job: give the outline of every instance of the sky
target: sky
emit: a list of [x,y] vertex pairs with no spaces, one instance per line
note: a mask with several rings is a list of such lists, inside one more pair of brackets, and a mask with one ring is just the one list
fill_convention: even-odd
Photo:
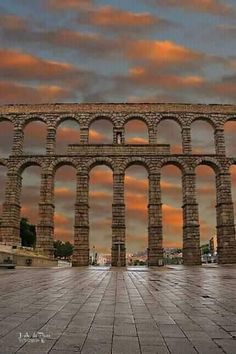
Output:
[[[0,104],[71,102],[176,102],[199,103],[235,103],[236,91],[236,6],[234,0],[112,0],[108,1],[78,0],[20,0],[0,1]],[[112,173],[107,167],[100,166],[91,171],[90,182],[90,245],[95,245],[100,252],[110,252],[111,237]],[[145,249],[147,245],[147,196],[148,186],[147,173],[144,168],[134,166],[127,170],[125,194],[127,209],[127,249],[131,252]],[[164,245],[170,247],[180,247],[182,242],[181,175],[177,168],[170,166],[162,170],[162,182]],[[55,202],[56,206],[55,220],[56,238],[73,241],[73,227],[75,192],[75,171],[67,166],[58,170],[56,177]],[[197,169],[197,182],[201,224],[201,241],[205,243],[215,232],[215,183],[213,170],[202,166]],[[40,170],[32,166],[23,173],[22,215],[27,217],[36,224],[40,179]],[[196,153],[212,153],[214,149],[212,128],[205,122],[195,122],[192,128],[193,147]],[[25,128],[24,152],[45,153],[45,125],[34,121]],[[164,121],[159,126],[157,143],[171,143],[172,153],[181,153],[180,129],[174,121]],[[62,153],[70,143],[79,143],[79,127],[69,120],[60,126],[57,133],[57,152]],[[112,138],[112,128],[108,122],[98,121],[91,126],[90,143],[110,143]],[[126,127],[126,141],[137,144],[147,142],[146,126],[138,121],[131,121]],[[0,154],[6,157],[10,152],[12,129],[9,123],[0,122]],[[225,127],[228,156],[236,156],[235,140],[236,122],[229,122]],[[0,166],[0,205],[4,199],[5,169]],[[233,196],[235,201],[236,169],[232,167]]]

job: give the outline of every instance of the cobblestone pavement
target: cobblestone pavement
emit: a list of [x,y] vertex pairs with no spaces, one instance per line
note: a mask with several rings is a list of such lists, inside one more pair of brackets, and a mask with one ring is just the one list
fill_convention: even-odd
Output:
[[236,267],[196,267],[187,268],[180,266],[166,269],[135,269],[111,270],[90,268],[30,269],[0,270],[0,354],[17,353],[26,354],[70,354],[74,353],[91,354],[137,354],[163,354],[167,353],[186,354],[198,353],[205,354],[216,354],[221,353],[236,354]]

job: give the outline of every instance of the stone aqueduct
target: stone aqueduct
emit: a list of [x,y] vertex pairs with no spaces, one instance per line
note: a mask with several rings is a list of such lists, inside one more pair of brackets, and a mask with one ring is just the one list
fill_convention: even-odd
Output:
[[[39,165],[42,171],[39,210],[39,222],[37,226],[37,248],[44,251],[47,255],[52,255],[54,231],[54,175],[57,168],[63,165],[73,165],[77,171],[77,181],[75,211],[74,238],[75,247],[73,264],[77,266],[89,265],[89,229],[88,204],[89,172],[94,166],[103,164],[109,166],[113,171],[112,239],[112,264],[117,266],[118,254],[118,242],[123,243],[120,250],[121,266],[125,266],[125,228],[124,177],[126,168],[133,164],[141,164],[147,169],[149,181],[148,230],[148,265],[158,265],[163,256],[162,235],[162,207],[160,183],[160,169],[165,165],[172,164],[178,166],[182,173],[183,215],[183,256],[185,265],[196,265],[201,263],[198,206],[196,201],[195,180],[195,168],[200,165],[210,165],[214,170],[216,179],[218,263],[236,263],[236,247],[234,217],[234,213],[231,190],[230,166],[236,163],[236,157],[226,157],[224,133],[224,125],[227,121],[236,119],[236,106],[230,105],[196,105],[174,104],[52,104],[48,105],[12,105],[0,107],[0,121],[5,120],[11,121],[14,126],[14,134],[12,152],[8,159],[0,158],[0,164],[7,167],[7,180],[0,232],[0,242],[9,245],[18,245],[20,241],[19,233],[20,213],[21,175],[25,168],[32,165]],[[215,154],[193,155],[191,148],[191,124],[198,119],[205,120],[213,126],[215,139]],[[47,138],[45,155],[27,155],[23,153],[24,128],[30,121],[39,120],[47,124]],[[183,154],[170,154],[170,145],[157,145],[158,123],[164,119],[173,119],[181,126]],[[76,120],[80,126],[80,144],[69,145],[66,155],[58,155],[55,151],[56,131],[59,124],[68,119]],[[113,144],[107,145],[97,145],[89,144],[89,127],[96,119],[109,119],[113,124]],[[148,129],[149,139],[149,145],[131,145],[125,143],[124,124],[131,119],[139,119],[146,123]]]

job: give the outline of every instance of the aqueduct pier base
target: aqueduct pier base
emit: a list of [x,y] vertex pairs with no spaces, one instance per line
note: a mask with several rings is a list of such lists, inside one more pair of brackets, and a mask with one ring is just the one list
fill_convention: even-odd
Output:
[[[174,104],[47,104],[43,105],[12,105],[0,107],[0,121],[4,120],[11,121],[14,126],[14,136],[11,156],[6,159],[0,157],[0,164],[7,167],[7,182],[0,231],[0,242],[9,245],[20,245],[19,233],[20,215],[21,175],[25,168],[32,165],[39,165],[42,171],[39,210],[39,222],[37,226],[37,248],[51,257],[53,252],[54,224],[54,175],[57,168],[63,165],[73,165],[77,171],[77,187],[75,209],[74,240],[75,245],[73,263],[76,267],[89,265],[89,205],[88,201],[89,173],[94,166],[103,164],[109,166],[113,171],[112,239],[112,265],[116,266],[118,261],[118,248],[120,243],[121,266],[125,266],[125,228],[124,177],[126,168],[133,164],[141,164],[147,169],[149,181],[148,230],[148,264],[152,266],[158,265],[163,258],[162,207],[160,181],[160,171],[163,166],[170,164],[178,166],[182,173],[183,215],[183,257],[185,265],[197,265],[201,263],[198,205],[196,199],[195,168],[200,165],[209,165],[214,169],[216,180],[218,262],[222,264],[229,263],[236,263],[236,249],[234,211],[231,190],[230,166],[236,163],[236,157],[227,157],[225,150],[224,125],[227,121],[236,119],[236,105],[196,105]],[[215,154],[205,155],[192,155],[191,142],[191,124],[198,119],[206,120],[213,126],[215,134]],[[24,127],[33,120],[39,120],[47,124],[47,139],[45,155],[27,155],[23,153]],[[181,126],[183,154],[171,154],[169,145],[157,145],[158,123],[164,119],[173,119]],[[58,125],[68,119],[73,119],[80,124],[80,142],[76,145],[69,145],[66,155],[59,155],[55,153],[56,132]],[[109,119],[113,124],[113,145],[94,145],[89,143],[89,128],[92,122],[99,119]],[[148,129],[149,145],[130,145],[125,143],[124,125],[130,119],[140,119],[146,123]]]

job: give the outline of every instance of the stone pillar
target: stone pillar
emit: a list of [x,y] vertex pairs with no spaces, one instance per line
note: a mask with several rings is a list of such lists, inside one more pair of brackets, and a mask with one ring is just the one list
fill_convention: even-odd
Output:
[[215,153],[218,155],[225,155],[226,153],[225,142],[224,129],[222,128],[216,128],[214,132],[215,142]]
[[201,263],[200,241],[199,222],[198,205],[196,201],[196,177],[195,173],[184,173],[182,177],[183,193],[183,255],[183,260],[185,265],[200,265]]
[[24,133],[23,128],[19,127],[15,127],[14,130],[13,140],[12,153],[14,155],[22,155],[23,151],[24,137]]
[[216,185],[217,203],[216,207],[217,215],[217,243],[218,263],[225,264],[236,263],[236,241],[235,236],[234,213],[234,209],[232,200],[231,187],[231,177],[229,173],[218,173],[216,176]]
[[0,242],[6,245],[10,245],[11,246],[15,245],[17,246],[21,245],[20,232],[20,195],[21,191],[22,179],[21,175],[16,173],[8,173],[7,176],[5,199],[3,206],[0,229]]
[[89,129],[90,128],[86,127],[81,126],[80,129],[80,143],[83,144],[88,144],[89,142]]
[[125,136],[124,127],[113,127],[113,144],[117,144],[119,145],[124,144],[125,140]]
[[152,145],[157,144],[157,129],[156,125],[152,125],[154,126],[149,127],[151,126],[148,127],[149,140],[149,144]]
[[56,147],[56,128],[52,127],[48,127],[47,133],[46,148],[46,153],[50,155],[55,155]]
[[[118,255],[120,254],[120,266],[126,266],[126,258],[125,235],[126,228],[125,223],[125,214],[124,191],[124,179],[125,175],[122,173],[113,172],[113,194],[112,217],[112,266],[117,266],[119,262]],[[120,246],[120,252],[119,251]]]
[[89,206],[88,202],[89,194],[88,196],[89,190],[89,175],[87,171],[86,172],[82,172],[77,174],[77,189],[76,193],[75,214],[74,239],[74,247],[73,262],[73,266],[89,266]]
[[161,174],[159,173],[154,174],[152,172],[149,176],[149,194],[148,217],[148,266],[154,266],[163,265],[163,245],[162,224],[162,213],[161,192],[161,188],[160,184],[161,178]]
[[37,227],[36,244],[36,248],[44,254],[50,257],[53,257],[53,252],[54,230],[54,178],[53,174],[49,173],[43,173],[41,176],[40,203],[39,201],[39,221]]
[[191,128],[189,127],[183,127],[182,130],[182,148],[183,154],[188,154],[188,155],[192,153],[191,136]]

